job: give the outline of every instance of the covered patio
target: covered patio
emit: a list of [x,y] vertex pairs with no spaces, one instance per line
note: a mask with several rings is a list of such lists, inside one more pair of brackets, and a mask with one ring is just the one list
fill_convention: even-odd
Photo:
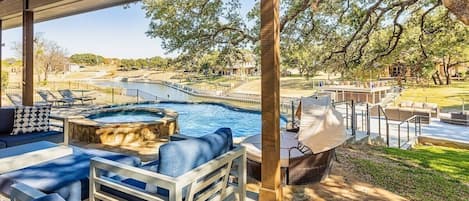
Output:
[[[282,195],[280,173],[280,122],[278,121],[280,117],[280,94],[279,90],[280,66],[279,6],[279,0],[261,0],[261,59],[262,81],[262,162],[262,182],[259,197],[260,200],[282,200]],[[0,30],[5,30],[22,26],[23,32],[23,67],[22,90],[22,99],[23,105],[28,106],[34,105],[34,36],[34,24],[40,22],[46,21],[87,12],[126,4],[134,2],[134,0],[76,0],[72,1],[68,0],[47,0],[43,1],[25,0],[2,0],[0,3]],[[2,44],[1,31],[0,33],[0,44]]]

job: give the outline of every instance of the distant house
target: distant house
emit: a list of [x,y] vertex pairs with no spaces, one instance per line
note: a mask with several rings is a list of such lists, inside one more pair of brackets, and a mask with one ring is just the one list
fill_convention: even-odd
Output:
[[213,73],[217,73],[221,75],[232,76],[249,76],[254,75],[258,72],[258,68],[257,63],[255,60],[255,56],[253,55],[247,55],[243,61],[240,60],[233,62],[233,64],[215,72]]
[[81,71],[81,66],[77,64],[73,63],[68,63],[70,64],[66,64],[66,72],[77,72]]
[[[389,77],[394,78],[399,77],[404,75],[407,77],[415,77],[414,73],[412,72],[411,72],[410,68],[406,68],[405,66],[399,65],[394,65],[387,68],[385,68],[384,72],[381,74],[385,77]],[[467,65],[462,64],[453,67],[449,69],[449,75],[452,77],[464,77],[465,73],[469,71],[469,66]],[[434,69],[439,71],[440,76],[444,76],[444,70],[442,64],[437,64]]]

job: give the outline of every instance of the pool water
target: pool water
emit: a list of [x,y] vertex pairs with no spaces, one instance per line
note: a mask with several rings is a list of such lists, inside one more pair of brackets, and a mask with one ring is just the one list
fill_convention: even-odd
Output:
[[89,116],[87,117],[97,122],[102,123],[126,123],[143,122],[147,122],[156,121],[160,119],[161,119],[162,115],[160,114],[150,112],[142,111],[122,111],[118,112],[105,112]]
[[[214,104],[205,103],[201,104],[171,103],[160,103],[158,104],[151,104],[139,105],[136,107],[152,107],[170,109],[179,113],[178,122],[180,130],[180,134],[198,137],[210,133],[212,133],[219,128],[228,127],[232,129],[233,137],[242,137],[255,135],[261,132],[261,112],[250,111]],[[281,126],[284,127],[286,123],[286,119],[280,119]]]

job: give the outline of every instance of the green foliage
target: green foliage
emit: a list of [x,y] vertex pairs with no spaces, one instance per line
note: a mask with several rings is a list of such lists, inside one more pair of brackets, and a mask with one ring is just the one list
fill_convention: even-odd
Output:
[[[442,6],[439,0],[421,1],[400,1],[334,0],[316,4],[323,1],[298,0],[282,0],[281,4],[280,29],[281,35],[282,65],[286,68],[298,68],[308,76],[320,70],[348,73],[355,69],[380,69],[399,64],[410,68],[412,72],[427,79],[432,74],[437,58],[443,54],[454,53],[453,62],[460,61],[465,56],[460,52],[467,52],[468,27],[463,25]],[[152,21],[146,35],[163,39],[163,47],[169,51],[178,51],[190,58],[199,58],[209,52],[219,51],[219,60],[229,61],[223,56],[246,48],[259,54],[259,29],[260,19],[259,2],[245,16],[241,15],[240,0],[228,1],[192,0],[158,1],[144,0],[144,7],[147,17]],[[210,63],[203,63],[205,69]]]
[[105,57],[89,53],[84,53],[86,54],[75,54],[70,57],[70,61],[73,63],[79,64],[82,65],[91,65],[89,66],[99,65],[103,64],[105,59],[103,58]]
[[167,70],[171,61],[171,59],[157,56],[155,57],[149,58],[129,59],[124,59],[120,60],[120,67],[124,70],[129,70],[144,69],[163,70]]
[[5,89],[8,85],[9,77],[9,73],[5,71],[2,71],[1,74],[1,85],[2,89]]

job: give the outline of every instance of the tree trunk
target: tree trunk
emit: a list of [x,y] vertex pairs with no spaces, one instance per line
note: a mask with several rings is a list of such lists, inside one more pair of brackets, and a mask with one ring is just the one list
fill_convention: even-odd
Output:
[[439,85],[443,85],[443,82],[440,76],[440,75],[439,71],[436,71],[435,74],[438,81]]
[[443,5],[455,15],[458,19],[464,23],[464,24],[469,25],[469,1],[465,0],[443,0]]
[[451,57],[449,56],[448,55],[448,59],[447,62],[443,56],[443,68],[444,74],[446,81],[446,85],[450,85],[451,83],[451,79],[449,69],[450,71],[450,66],[449,66],[451,61]]
[[438,85],[436,75],[436,73],[434,73],[434,75],[433,73],[431,77],[435,85]]

